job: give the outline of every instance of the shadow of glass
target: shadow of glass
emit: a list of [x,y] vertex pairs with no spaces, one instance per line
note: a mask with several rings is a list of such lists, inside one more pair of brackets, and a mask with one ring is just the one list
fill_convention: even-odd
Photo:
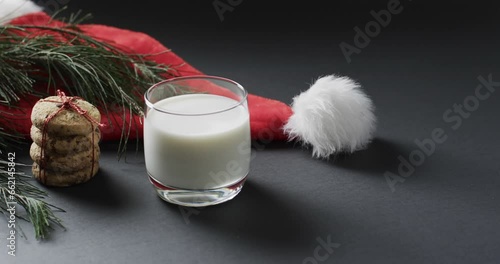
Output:
[[[322,234],[323,230],[319,230],[319,226],[314,223],[314,216],[305,214],[304,205],[296,205],[291,199],[287,199],[267,188],[253,182],[247,181],[241,193],[231,201],[219,205],[200,208],[183,208],[196,213],[189,216],[189,224],[194,225],[206,232],[213,233],[217,236],[227,236],[227,239],[234,239],[235,234],[239,237],[234,243],[242,243],[247,246],[251,245],[260,249],[265,248],[275,251],[289,252],[294,249],[303,250],[313,243],[315,238],[313,234]],[[178,210],[178,206],[165,203],[172,210]]]

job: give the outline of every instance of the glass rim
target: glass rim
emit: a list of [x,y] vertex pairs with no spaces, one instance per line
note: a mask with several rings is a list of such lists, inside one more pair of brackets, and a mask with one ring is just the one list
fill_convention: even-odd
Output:
[[[235,81],[230,79],[218,76],[208,75],[192,75],[186,76],[176,77],[164,80],[156,83],[146,90],[144,94],[144,98],[146,106],[160,112],[173,115],[186,116],[200,116],[216,114],[228,111],[237,107],[241,105],[246,101],[248,96],[248,92],[242,85]],[[160,86],[170,83],[185,80],[214,80],[223,81],[234,85],[243,91],[243,96],[233,105],[226,107],[223,109],[215,111],[200,113],[186,113],[167,111],[158,107],[155,107],[155,104],[150,101],[148,97],[152,91]],[[181,95],[173,95],[176,96],[183,96]]]

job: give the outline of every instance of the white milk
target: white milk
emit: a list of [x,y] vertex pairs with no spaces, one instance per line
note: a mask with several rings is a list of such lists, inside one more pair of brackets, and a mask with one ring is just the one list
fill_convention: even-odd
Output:
[[[240,105],[229,110],[213,114],[193,116],[167,114],[150,108],[145,119],[144,128],[144,142],[146,167],[149,174],[162,184],[179,189],[212,189],[224,187],[234,184],[246,176],[249,172],[250,154],[250,134],[249,115],[247,110],[244,106]],[[192,94],[172,97],[160,101],[154,104],[155,108],[170,112],[194,114],[218,111],[237,105],[237,101],[226,97],[206,94]]]

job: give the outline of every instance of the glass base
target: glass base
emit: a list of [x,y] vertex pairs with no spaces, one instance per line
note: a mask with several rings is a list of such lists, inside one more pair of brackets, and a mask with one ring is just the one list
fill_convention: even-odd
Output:
[[170,203],[190,207],[202,207],[219,204],[233,199],[241,190],[246,180],[246,175],[244,178],[233,185],[216,189],[198,190],[193,190],[179,189],[163,185],[149,175],[149,179],[160,198]]

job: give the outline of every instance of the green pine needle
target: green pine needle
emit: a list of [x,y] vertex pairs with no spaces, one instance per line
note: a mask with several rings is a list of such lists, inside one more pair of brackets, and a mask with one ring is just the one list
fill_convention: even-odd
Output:
[[[0,25],[0,105],[14,107],[26,95],[36,95],[41,98],[54,94],[48,94],[56,88],[63,87],[71,95],[78,96],[103,109],[106,115],[115,117],[111,113],[120,113],[122,133],[118,152],[118,159],[124,152],[133,127],[138,125],[126,118],[126,114],[143,115],[142,95],[151,85],[167,78],[175,76],[175,68],[168,65],[160,65],[148,60],[148,54],[130,55],[108,44],[92,38],[80,31],[74,24],[83,21],[78,15],[72,15],[69,20],[70,24],[63,28],[58,27],[25,25],[21,26]],[[48,194],[29,182],[34,179],[17,171],[14,175],[16,183],[16,194],[10,197],[8,186],[9,173],[6,169],[9,160],[0,156],[0,212],[8,216],[7,208],[8,202],[13,200],[24,209],[25,216],[22,212],[15,212],[18,218],[31,222],[37,239],[45,239],[54,225],[63,227],[62,222],[54,213],[64,211],[44,201]],[[14,149],[23,138],[16,135],[15,131],[0,127],[0,150]],[[30,36],[29,30],[42,30],[63,36],[63,38],[56,38],[50,35]],[[35,90],[34,84],[46,84],[46,90]],[[0,112],[1,118],[16,118],[5,112]],[[184,91],[182,89],[172,89],[172,95]]]
[[[55,216],[54,212],[63,212],[65,211],[44,201],[48,194],[31,183],[32,178],[19,171],[9,172],[7,168],[17,168],[25,165],[16,163],[12,166],[8,160],[3,157],[0,160],[0,212],[9,217],[11,213],[7,209],[14,205],[16,218],[31,222],[34,228],[36,239],[42,239],[46,238],[50,230],[52,230],[54,225],[64,228],[60,219]],[[22,231],[18,223],[14,222],[15,228]],[[24,209],[24,215],[19,209],[19,205]],[[8,187],[15,187],[12,189]]]

